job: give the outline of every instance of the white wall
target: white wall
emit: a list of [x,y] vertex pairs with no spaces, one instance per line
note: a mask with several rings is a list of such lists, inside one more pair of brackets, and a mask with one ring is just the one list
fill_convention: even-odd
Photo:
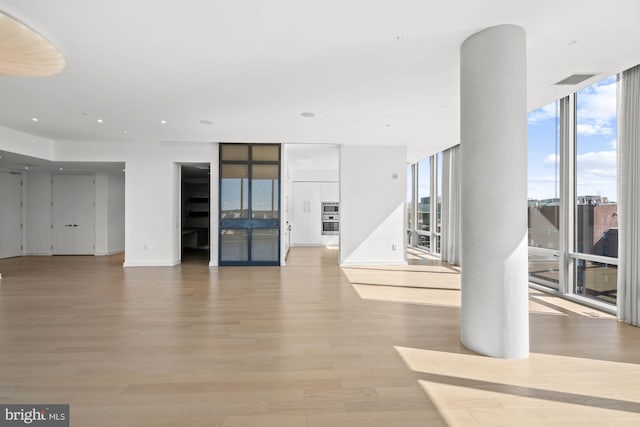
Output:
[[406,147],[355,146],[342,146],[340,150],[340,190],[341,204],[340,265],[378,264],[406,264],[404,249],[405,228],[404,219],[406,188]]
[[108,238],[108,254],[112,254],[124,251],[125,247],[125,175],[109,175],[108,196],[109,203],[108,206],[108,225],[109,229]]
[[105,173],[96,173],[95,178],[95,255],[106,255],[109,251],[108,246],[109,232],[108,221],[109,223],[108,212],[109,201],[108,196],[108,175]]
[[[125,201],[126,205],[125,222],[125,266],[166,266],[175,265],[180,262],[180,201],[179,197],[180,169],[178,163],[188,163],[211,162],[211,176],[218,176],[218,158],[217,143],[184,143],[132,143],[127,148],[126,160]],[[217,241],[217,203],[211,203],[211,231],[212,241]],[[211,263],[215,265],[217,261],[217,244],[212,244],[211,249]],[[212,201],[217,201],[217,192],[212,185]]]
[[21,225],[23,220],[22,215],[22,198],[21,175],[7,172],[0,172],[0,258],[14,257],[21,255],[22,235]]
[[124,251],[124,227],[125,217],[124,200],[125,184],[124,175],[120,175],[101,173],[96,173],[96,220],[95,255],[110,255]]
[[24,175],[24,187],[25,201],[24,205],[25,217],[25,228],[24,255],[35,255],[40,256],[51,255],[52,234],[51,231],[52,209],[51,205],[52,201],[51,174],[47,173],[28,173]]
[[53,160],[54,152],[54,142],[52,141],[0,126],[0,150],[11,152],[33,157],[49,160]]
[[125,161],[127,150],[131,143],[117,142],[97,142],[75,141],[56,141],[53,150],[53,160],[60,161],[75,161],[98,162],[121,162]]

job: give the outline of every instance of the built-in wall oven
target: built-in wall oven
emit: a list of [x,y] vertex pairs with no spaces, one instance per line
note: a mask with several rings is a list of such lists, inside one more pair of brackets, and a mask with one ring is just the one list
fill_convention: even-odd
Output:
[[339,235],[339,214],[339,202],[322,202],[322,235]]

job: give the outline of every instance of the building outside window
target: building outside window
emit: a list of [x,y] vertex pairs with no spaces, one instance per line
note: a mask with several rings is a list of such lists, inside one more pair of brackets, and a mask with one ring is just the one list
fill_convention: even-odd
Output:
[[[558,289],[563,293],[599,303],[609,304],[612,309],[616,303],[618,251],[617,159],[617,113],[616,108],[617,78],[613,76],[588,86],[564,99],[533,111],[528,116],[529,159],[528,194],[528,222],[529,272],[531,281]],[[559,259],[567,259],[566,268],[562,271]],[[566,105],[566,114],[562,115],[560,105]],[[563,194],[568,198],[563,202]]]
[[616,77],[612,76],[583,89],[576,93],[576,168],[575,243],[575,294],[615,304],[617,287],[618,226],[616,145],[617,147],[616,98],[617,86]]
[[528,114],[528,232],[529,258],[529,272],[531,280],[557,289],[559,282],[560,197],[559,178],[559,102],[555,101]]
[[[441,240],[442,196],[442,152],[425,158],[416,163],[409,165],[407,171],[407,197],[406,201],[407,211],[407,246],[416,247],[436,255],[440,254]],[[435,199],[431,196],[435,194]]]

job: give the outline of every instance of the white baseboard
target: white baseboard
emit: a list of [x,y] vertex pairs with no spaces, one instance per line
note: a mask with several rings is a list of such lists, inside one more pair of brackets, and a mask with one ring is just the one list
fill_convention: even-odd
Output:
[[51,256],[53,255],[51,251],[36,251],[32,252],[23,252],[22,256]]
[[139,261],[141,262],[133,261],[134,262],[128,261],[124,261],[123,267],[172,267],[177,265],[181,263],[181,260],[177,260],[169,261]]
[[209,263],[209,267],[218,267],[218,263],[214,261],[210,261]]
[[96,251],[95,256],[110,256],[119,253],[123,253],[124,251],[124,249],[114,249],[116,250],[106,251]]

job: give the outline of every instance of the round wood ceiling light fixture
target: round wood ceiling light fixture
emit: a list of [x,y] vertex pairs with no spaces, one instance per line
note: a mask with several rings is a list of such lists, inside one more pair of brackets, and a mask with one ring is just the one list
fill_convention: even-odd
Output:
[[66,64],[62,55],[55,46],[42,36],[23,24],[0,12],[0,75],[26,77],[42,77],[54,75],[62,70]]

